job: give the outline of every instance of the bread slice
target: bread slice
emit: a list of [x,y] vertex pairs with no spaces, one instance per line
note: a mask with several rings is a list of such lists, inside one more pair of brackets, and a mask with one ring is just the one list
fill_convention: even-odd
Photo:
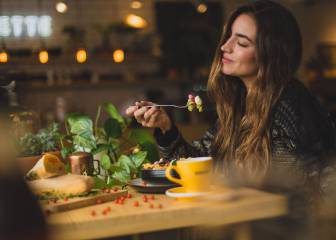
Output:
[[65,175],[59,176],[46,179],[40,179],[32,181],[28,181],[28,184],[36,195],[41,195],[47,193],[51,193],[57,195],[77,195],[83,193],[89,192],[94,186],[94,180],[92,177],[88,176],[72,174]]
[[47,153],[42,156],[42,157],[26,175],[26,179],[29,180],[43,179],[56,176],[63,175],[66,173],[65,170],[65,166],[63,162],[55,155]]

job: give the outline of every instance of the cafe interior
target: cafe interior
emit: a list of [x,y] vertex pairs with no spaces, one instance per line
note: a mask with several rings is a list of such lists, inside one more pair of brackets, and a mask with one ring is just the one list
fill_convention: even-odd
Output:
[[[218,189],[211,194],[179,192],[178,185],[185,187],[182,174],[177,170],[179,177],[169,174],[173,158],[166,163],[154,138],[155,130],[141,126],[135,119],[126,115],[126,109],[141,100],[169,106],[164,108],[188,144],[199,138],[217,121],[216,106],[207,93],[207,84],[213,58],[228,16],[237,6],[255,0],[0,0],[0,84],[9,108],[9,121],[1,120],[0,159],[0,239],[248,239],[336,239],[336,172],[330,177],[325,199],[319,205],[303,210],[306,201],[282,193],[262,191],[252,187],[229,186],[218,177]],[[336,115],[336,0],[276,0],[294,15],[301,30],[303,45],[302,61],[296,76],[329,112]],[[201,99],[202,107],[189,111],[185,108],[191,99]],[[209,159],[195,160],[203,172]],[[9,142],[13,137],[19,145],[12,154]],[[74,188],[87,187],[92,184],[89,192],[78,194]],[[38,193],[33,189],[38,185],[47,190]],[[67,189],[60,194],[51,186]],[[7,123],[11,126],[9,136]],[[154,178],[163,178],[155,183]],[[208,181],[204,176],[200,182]]]

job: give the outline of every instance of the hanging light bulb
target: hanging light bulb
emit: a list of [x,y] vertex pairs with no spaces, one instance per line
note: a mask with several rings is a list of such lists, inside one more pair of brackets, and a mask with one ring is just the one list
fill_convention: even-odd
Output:
[[40,63],[44,64],[48,62],[49,60],[49,55],[47,51],[46,50],[42,50],[38,53],[40,54],[38,55]]
[[125,54],[123,50],[122,49],[118,49],[114,51],[113,54],[113,59],[116,63],[120,63],[124,61],[125,57]]
[[81,48],[82,49],[78,49],[76,53],[76,61],[79,63],[84,63],[87,59],[87,53],[85,49]]
[[60,1],[62,2],[57,2],[56,4],[56,8],[57,12],[61,13],[65,13],[67,11],[68,7],[66,3],[67,2],[64,2]]
[[130,8],[137,9],[138,9],[142,7],[142,2],[140,1],[134,0],[136,1],[132,1],[130,6],[132,7]]
[[139,16],[132,14],[128,14],[126,17],[126,24],[132,27],[137,28],[143,28],[147,26],[147,23],[145,19]]
[[207,11],[207,5],[203,3],[202,3],[197,6],[197,10],[198,12],[203,14],[204,13]]
[[8,61],[9,56],[8,55],[7,51],[4,49],[3,48],[0,52],[0,63],[7,63]]

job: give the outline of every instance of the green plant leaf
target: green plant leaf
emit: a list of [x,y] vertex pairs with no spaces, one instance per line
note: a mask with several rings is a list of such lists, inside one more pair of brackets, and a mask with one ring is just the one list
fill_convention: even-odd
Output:
[[147,158],[150,162],[154,162],[159,160],[159,158],[160,158],[155,139],[153,137],[147,130],[143,129],[133,129],[130,134],[130,139],[134,141],[139,144],[142,150],[147,152]]
[[95,136],[97,140],[97,144],[98,143],[106,142],[107,136],[105,130],[103,128],[99,128],[99,126],[96,130],[96,136]]
[[63,147],[61,150],[61,155],[64,160],[69,154],[73,152],[73,149],[70,147]]
[[93,176],[95,183],[95,188],[100,189],[105,188],[106,186],[106,185],[105,181],[100,178],[96,176],[94,178]]
[[91,154],[92,153],[94,155],[104,151],[108,151],[110,149],[110,145],[106,144],[98,144],[96,148],[92,150]]
[[70,127],[70,132],[74,135],[73,138],[73,143],[76,150],[81,150],[82,147],[86,150],[84,151],[90,151],[95,148],[96,148],[96,142],[95,138],[93,134],[93,125],[92,121],[89,117],[85,115],[75,114],[70,114],[67,119],[68,122]]
[[110,142],[109,150],[110,152],[115,151],[119,151],[120,146],[119,142]]
[[122,171],[118,171],[112,174],[112,177],[120,183],[126,183],[130,180],[131,180],[130,174],[127,171],[123,170]]
[[104,129],[108,137],[113,138],[118,138],[120,137],[122,133],[122,129],[120,124],[117,120],[112,118],[109,118],[105,121],[104,125]]
[[110,188],[116,185],[124,184],[124,183],[119,181],[116,179],[115,179],[111,176],[109,176],[107,181],[108,183],[107,182],[106,187]]
[[73,143],[78,146],[77,147],[75,146],[77,150],[82,150],[79,148],[83,148],[86,149],[90,151],[95,148],[96,148],[95,139],[93,137],[89,138],[84,137],[80,136],[74,136],[73,139]]
[[124,118],[126,126],[127,125],[128,126],[132,123],[132,119],[130,118]]
[[116,163],[111,165],[110,170],[109,168],[109,172],[113,173],[119,171],[123,170],[122,167],[121,168],[118,162]]
[[155,140],[151,134],[151,133],[147,132],[149,131],[145,129],[132,129],[130,135],[130,139],[137,142],[138,143],[146,142],[150,142],[155,143]]
[[78,117],[82,116],[82,114],[78,113],[67,113],[65,117],[65,121],[70,125],[72,125],[74,122],[75,121],[79,118]]
[[137,168],[141,167],[146,158],[147,154],[148,153],[144,151],[140,151],[134,154],[130,155],[130,157],[134,163],[136,167]]
[[70,124],[71,130],[70,128],[71,133],[75,134],[79,134],[80,135],[84,134],[88,132],[92,132],[93,130],[93,123],[91,119],[87,116],[82,116],[76,120],[72,120],[72,123]]
[[108,113],[110,117],[116,120],[120,123],[124,125],[125,125],[125,121],[121,114],[120,114],[116,108],[112,103],[107,102],[102,104],[103,109]]
[[111,164],[110,157],[106,154],[105,154],[101,157],[100,162],[103,169],[108,170],[111,168]]
[[149,161],[153,163],[154,162],[159,160],[160,158],[159,152],[156,144],[151,142],[150,142],[147,141],[139,143],[139,144],[142,150],[147,152],[147,156],[146,156]]
[[131,160],[131,158],[125,155],[121,155],[118,160],[118,163],[120,167],[130,175],[135,172],[137,171],[135,163]]

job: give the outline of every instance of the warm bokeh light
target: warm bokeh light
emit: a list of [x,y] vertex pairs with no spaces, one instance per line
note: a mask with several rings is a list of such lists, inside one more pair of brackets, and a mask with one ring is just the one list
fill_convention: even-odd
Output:
[[120,63],[124,61],[125,57],[125,54],[123,50],[119,49],[118,49],[114,51],[113,54],[113,59],[116,63]]
[[147,23],[145,19],[139,16],[133,14],[129,14],[128,16],[127,14],[126,20],[126,24],[127,24],[132,27],[137,28],[143,28],[147,26]]
[[79,63],[84,63],[87,59],[87,53],[85,49],[79,49],[78,51],[77,49],[76,56],[76,61]]
[[60,2],[56,3],[56,8],[57,12],[61,13],[65,13],[66,12],[68,7],[66,3],[64,2]]
[[49,58],[48,52],[45,50],[43,50],[39,52],[39,59],[40,63],[44,64],[48,62]]
[[205,13],[207,10],[207,5],[202,3],[197,6],[197,11],[200,13]]
[[8,53],[6,51],[2,50],[0,53],[0,63],[7,63],[8,61]]
[[142,7],[142,2],[138,1],[132,1],[131,4],[131,8],[136,9],[138,9]]

